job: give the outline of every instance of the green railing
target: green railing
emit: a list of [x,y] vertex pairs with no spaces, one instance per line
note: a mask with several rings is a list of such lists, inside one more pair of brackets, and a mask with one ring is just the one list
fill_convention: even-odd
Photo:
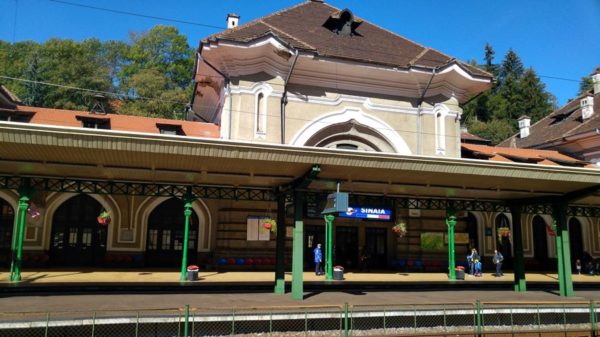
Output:
[[502,303],[497,302],[477,303],[395,305],[374,306],[356,305],[296,307],[272,307],[240,309],[214,309],[194,308],[193,303],[183,308],[131,311],[61,312],[42,313],[22,312],[0,313],[0,336],[35,337],[39,336],[88,337],[203,336],[403,336],[423,335],[434,336],[597,336],[599,310],[597,302]]

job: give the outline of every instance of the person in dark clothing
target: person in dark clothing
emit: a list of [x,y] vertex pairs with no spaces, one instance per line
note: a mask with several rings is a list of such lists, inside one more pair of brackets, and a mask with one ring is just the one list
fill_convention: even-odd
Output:
[[321,247],[321,243],[318,243],[313,252],[314,254],[315,270],[315,274],[318,275],[322,275],[324,274],[322,265],[323,259]]
[[478,262],[480,258],[475,248],[473,248],[471,252],[472,253],[467,256],[467,260],[469,265],[470,273],[471,275],[475,275],[475,264],[477,260]]
[[493,262],[496,267],[496,272],[495,276],[503,276],[503,274],[501,270],[501,268],[503,260],[503,255],[497,250],[494,251]]

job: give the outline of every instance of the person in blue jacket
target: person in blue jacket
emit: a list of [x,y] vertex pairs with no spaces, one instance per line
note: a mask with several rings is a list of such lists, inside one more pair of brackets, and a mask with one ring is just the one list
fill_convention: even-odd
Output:
[[324,274],[322,265],[323,259],[321,247],[322,246],[319,242],[313,252],[314,254],[315,270],[315,274],[318,275],[322,275]]

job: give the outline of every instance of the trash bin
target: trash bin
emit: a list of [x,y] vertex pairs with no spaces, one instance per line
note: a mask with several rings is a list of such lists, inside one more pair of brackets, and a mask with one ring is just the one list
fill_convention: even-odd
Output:
[[197,281],[198,279],[198,275],[199,267],[195,265],[191,265],[187,267],[187,280],[190,281]]
[[333,269],[333,279],[336,280],[343,280],[344,278],[343,274],[344,272],[344,268],[341,266],[334,266]]
[[460,266],[455,268],[455,275],[457,280],[464,280],[465,278],[465,274],[464,267]]

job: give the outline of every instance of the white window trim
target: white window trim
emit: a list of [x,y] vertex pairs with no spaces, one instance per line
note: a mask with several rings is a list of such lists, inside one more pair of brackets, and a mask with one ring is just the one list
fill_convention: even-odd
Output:
[[435,131],[435,151],[436,155],[446,155],[446,134],[445,121],[450,111],[446,105],[442,104],[436,104],[433,110],[434,117]]

